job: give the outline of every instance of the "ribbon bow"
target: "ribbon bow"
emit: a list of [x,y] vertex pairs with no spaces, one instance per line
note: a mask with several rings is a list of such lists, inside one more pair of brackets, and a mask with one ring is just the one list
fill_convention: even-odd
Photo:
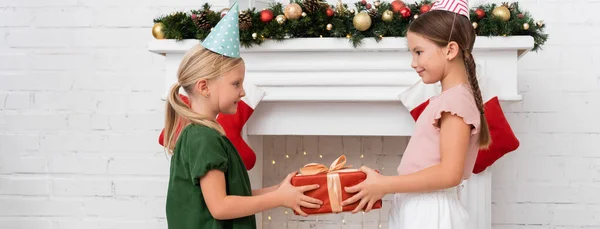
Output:
[[331,208],[333,213],[336,213],[344,211],[341,205],[342,199],[342,188],[340,179],[339,174],[341,172],[353,172],[359,170],[353,169],[346,169],[352,166],[346,166],[346,158],[343,154],[331,164],[329,168],[322,164],[316,163],[310,163],[299,169],[299,175],[315,175],[325,173],[327,174],[327,187]]
[[315,163],[311,163],[307,164],[302,168],[299,169],[299,173],[302,175],[314,175],[324,173],[342,172],[351,171],[355,171],[354,169],[352,170],[347,170],[352,166],[346,166],[346,156],[342,155],[336,159],[330,166],[328,169],[324,164]]

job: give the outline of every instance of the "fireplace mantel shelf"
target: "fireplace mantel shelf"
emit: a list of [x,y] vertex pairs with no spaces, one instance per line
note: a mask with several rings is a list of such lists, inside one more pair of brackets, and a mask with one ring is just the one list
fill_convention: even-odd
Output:
[[[362,45],[355,48],[346,38],[304,38],[288,39],[281,42],[270,40],[259,46],[241,49],[241,56],[246,60],[247,80],[267,91],[263,101],[348,102],[398,102],[398,95],[419,79],[410,66],[411,57],[408,51],[406,39],[402,37],[385,37],[379,43],[372,39],[365,39]],[[481,85],[488,99],[496,95],[501,101],[518,101],[522,99],[517,90],[517,76],[516,61],[533,47],[533,38],[529,36],[512,36],[510,37],[478,37],[474,49]],[[179,59],[192,47],[200,42],[191,38],[190,40],[153,40],[148,43],[149,51],[167,56],[167,75],[165,87],[166,92],[175,79],[175,74]]]

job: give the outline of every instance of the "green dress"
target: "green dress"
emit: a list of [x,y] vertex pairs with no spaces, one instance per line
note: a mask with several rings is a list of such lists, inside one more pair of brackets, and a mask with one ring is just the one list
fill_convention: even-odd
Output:
[[215,169],[223,171],[226,179],[226,195],[248,196],[252,195],[251,185],[247,171],[240,156],[230,141],[215,130],[203,125],[195,124],[190,124],[181,131],[171,159],[170,176],[166,205],[166,216],[169,229],[256,229],[256,220],[254,215],[230,220],[216,220],[211,214],[204,199],[198,180],[209,171]]

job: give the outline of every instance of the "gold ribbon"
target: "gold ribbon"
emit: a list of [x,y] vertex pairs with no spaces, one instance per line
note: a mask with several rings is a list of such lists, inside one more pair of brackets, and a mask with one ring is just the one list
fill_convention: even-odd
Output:
[[342,200],[342,190],[341,183],[339,175],[340,172],[353,172],[359,170],[353,169],[346,169],[352,166],[346,166],[346,158],[343,154],[335,160],[328,169],[324,164],[314,163],[309,163],[299,170],[300,175],[315,175],[325,173],[327,173],[327,185],[329,197],[331,208],[333,213],[342,212],[342,208],[341,204]]

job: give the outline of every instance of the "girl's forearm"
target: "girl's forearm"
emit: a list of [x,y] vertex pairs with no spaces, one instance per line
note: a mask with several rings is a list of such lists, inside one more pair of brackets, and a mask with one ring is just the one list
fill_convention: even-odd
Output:
[[262,195],[271,192],[275,190],[280,186],[278,185],[274,185],[269,187],[256,190],[254,190],[252,191],[252,195],[255,196]]
[[283,201],[275,192],[268,192],[261,195],[253,196],[235,196],[231,195],[224,198],[217,208],[214,213],[211,213],[215,219],[221,220],[225,220],[238,218],[256,214],[264,211],[270,209],[278,207],[282,205]]
[[438,164],[417,172],[411,174],[394,176],[384,176],[380,186],[386,194],[397,193],[427,192],[453,187],[459,185],[462,180],[462,173],[447,171],[450,169],[445,169],[442,164]]

